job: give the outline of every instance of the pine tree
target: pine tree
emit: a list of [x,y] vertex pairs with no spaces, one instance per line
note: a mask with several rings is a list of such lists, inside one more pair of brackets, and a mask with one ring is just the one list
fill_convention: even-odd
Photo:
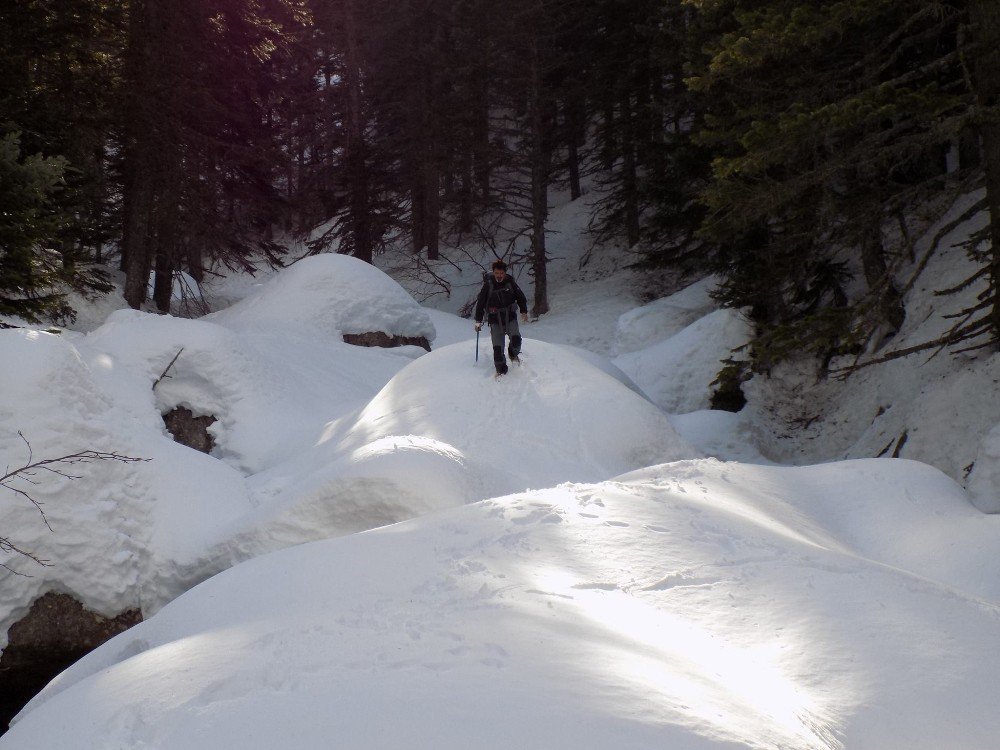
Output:
[[300,4],[291,0],[274,0],[268,3],[231,0],[210,5],[194,1],[134,0],[131,9],[125,71],[123,118],[125,191],[123,244],[126,301],[136,308],[144,302],[149,271],[156,270],[153,294],[158,309],[169,310],[172,278],[184,268],[198,275],[212,260],[251,271],[255,254],[274,261],[282,250],[270,237],[271,227],[281,222],[282,208],[277,183],[279,174],[287,173],[288,153],[281,150],[272,115],[278,77],[273,58],[287,53],[287,40],[305,18]]
[[60,254],[67,279],[73,279],[76,265],[86,277],[91,260],[103,261],[103,250],[117,237],[115,196],[120,190],[110,156],[115,147],[114,105],[120,71],[119,51],[123,38],[121,5],[103,0],[69,0],[58,5],[32,0],[0,6],[0,96],[0,127],[3,133],[19,132],[20,151],[25,155],[66,160],[59,189],[50,195],[48,211],[59,214],[55,236],[45,238],[45,244]]
[[110,287],[104,274],[89,267],[65,264],[60,250],[59,231],[66,218],[58,203],[58,194],[63,185],[66,161],[61,157],[24,156],[21,151],[19,133],[13,132],[0,137],[0,315],[14,316],[37,324],[44,318],[72,318],[73,312],[66,303],[65,292],[73,287],[85,291],[108,291]]
[[[788,0],[765,2],[715,0],[701,3],[702,12],[732,28],[717,35],[708,61],[690,81],[709,103],[702,143],[716,150],[712,180],[702,195],[709,210],[702,235],[724,249],[719,265],[725,277],[722,299],[732,306],[749,305],[759,329],[754,352],[759,369],[799,351],[824,355],[897,330],[904,315],[887,258],[883,229],[888,218],[906,209],[944,183],[943,147],[964,127],[967,104],[955,42],[960,15],[944,3],[932,9],[920,0],[846,0],[834,3]],[[865,276],[868,292],[864,297],[848,301],[845,281],[858,269]]]

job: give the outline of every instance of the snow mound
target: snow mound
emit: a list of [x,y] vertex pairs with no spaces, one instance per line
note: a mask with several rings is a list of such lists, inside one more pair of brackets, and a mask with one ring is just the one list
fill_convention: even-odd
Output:
[[644,349],[616,357],[612,362],[629,376],[653,402],[670,413],[684,413],[708,408],[710,401],[711,385],[722,367],[722,360],[732,357],[732,350],[746,343],[751,334],[749,325],[736,310],[718,310],[698,319],[677,334]]
[[238,520],[228,531],[234,559],[243,559],[308,539],[338,536],[389,524],[496,495],[583,477],[596,481],[651,464],[700,455],[679,438],[664,413],[620,381],[626,379],[611,366],[597,367],[570,347],[526,340],[523,364],[498,381],[494,376],[491,360],[474,363],[474,348],[465,343],[437,349],[404,367],[362,410],[333,423],[315,447],[249,479],[257,510]]
[[473,470],[483,497],[571,480],[598,481],[634,468],[699,455],[681,440],[664,414],[620,382],[568,348],[526,339],[522,366],[511,364],[509,374],[499,379],[494,377],[491,354],[483,351],[477,366],[469,345],[453,345],[428,354],[402,369],[356,417],[336,423],[326,441],[336,454],[352,453],[377,441],[396,436],[418,435],[453,448]]
[[[96,373],[106,373],[108,392],[119,394],[121,403],[131,406],[155,430],[164,430],[159,415],[181,405],[197,414],[214,416],[219,420],[208,429],[217,445],[212,454],[247,475],[258,472],[315,443],[326,423],[358,408],[369,399],[379,383],[384,383],[409,360],[394,350],[356,348],[334,338],[319,341],[296,330],[248,332],[236,331],[207,319],[188,320],[127,310],[111,314],[106,324],[86,337],[85,345]],[[152,392],[151,386],[170,365],[169,371]]]
[[640,350],[674,335],[698,319],[716,309],[717,305],[709,294],[717,286],[719,279],[713,275],[694,283],[675,293],[624,313],[618,319],[615,332],[615,350],[619,355]]
[[[19,364],[0,373],[0,422],[7,428],[0,433],[0,464],[12,470],[40,460],[50,460],[89,451],[146,459],[142,461],[97,460],[51,465],[63,474],[40,471],[22,479],[14,477],[0,492],[0,527],[15,545],[53,563],[43,569],[16,555],[5,553],[0,561],[29,576],[7,575],[0,593],[0,638],[5,639],[9,626],[23,615],[35,599],[50,590],[71,594],[92,610],[109,616],[137,605],[150,612],[218,568],[204,564],[203,553],[213,542],[214,518],[247,511],[247,494],[241,477],[222,463],[178,445],[163,433],[163,425],[136,417],[141,410],[133,403],[128,410],[100,384],[104,378],[86,363],[75,346],[63,337],[31,331],[0,331],[0,360]],[[48,525],[32,504],[13,489],[23,490],[42,505]],[[152,405],[148,379],[142,397]]]
[[210,315],[206,319],[239,329],[256,329],[263,326],[306,327],[330,334],[355,334],[380,331],[390,335],[434,339],[435,331],[429,316],[400,285],[379,269],[354,257],[337,254],[323,254],[305,258],[283,270],[255,291],[230,307]]
[[[905,462],[858,462],[792,470],[700,460],[655,467],[600,484],[573,484],[495,499],[365,534],[303,545],[247,562],[208,581],[73,665],[34,699],[0,743],[4,750],[50,747],[99,748],[327,747],[544,748],[722,748],[931,750],[993,747],[1000,723],[992,708],[1000,699],[1000,656],[983,646],[1000,638],[996,609],[943,585],[865,557],[851,548],[858,528],[846,528],[857,508],[840,509],[835,500],[885,502],[891,519],[874,521],[879,539],[927,526],[926,514],[966,523],[957,489],[937,472]],[[803,489],[822,492],[820,511],[809,515]],[[986,525],[965,528],[962,540],[987,540]]]

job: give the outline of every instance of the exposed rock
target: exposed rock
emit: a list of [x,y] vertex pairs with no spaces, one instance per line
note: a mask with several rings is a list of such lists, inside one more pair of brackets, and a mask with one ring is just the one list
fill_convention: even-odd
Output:
[[164,424],[176,442],[207,454],[211,452],[214,447],[214,441],[207,429],[218,420],[214,416],[208,415],[197,416],[190,410],[185,407],[179,406],[163,415]]
[[77,660],[112,637],[142,621],[141,611],[132,608],[110,619],[87,610],[75,598],[64,594],[48,593],[35,601],[28,613],[8,630],[8,644],[0,659],[0,733],[5,732],[11,718],[56,675]]
[[395,335],[391,336],[381,331],[376,331],[357,334],[344,334],[343,339],[346,343],[360,346],[390,348],[411,345],[419,346],[430,352],[431,347],[426,337],[408,337]]

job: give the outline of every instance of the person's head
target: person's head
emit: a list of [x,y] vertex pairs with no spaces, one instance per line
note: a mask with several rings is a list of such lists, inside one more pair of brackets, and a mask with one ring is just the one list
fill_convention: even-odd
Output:
[[498,281],[503,281],[506,274],[506,270],[507,266],[503,260],[497,260],[492,263],[491,267],[494,278]]

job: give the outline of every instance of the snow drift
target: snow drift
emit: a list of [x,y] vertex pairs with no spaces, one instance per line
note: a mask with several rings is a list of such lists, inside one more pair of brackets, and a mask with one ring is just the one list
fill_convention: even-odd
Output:
[[326,333],[351,334],[380,331],[390,335],[435,339],[434,327],[428,315],[400,285],[383,272],[371,265],[351,256],[336,254],[324,254],[305,258],[285,269],[254,292],[231,306],[206,318],[234,328],[250,330],[276,323],[288,327],[304,327]]
[[698,452],[680,439],[663,413],[611,375],[566,348],[527,339],[523,364],[496,381],[491,360],[483,359],[475,367],[472,349],[461,343],[429,353],[403,368],[361,411],[332,423],[317,445],[300,456],[255,477],[253,483],[261,510],[251,516],[239,543],[252,548],[262,533],[266,538],[291,527],[322,529],[328,535],[346,533],[505,493],[577,479],[596,481],[653,463],[697,456]]
[[[1000,656],[982,646],[1000,637],[998,609],[951,587],[975,588],[970,569],[947,583],[871,560],[857,550],[851,498],[880,498],[889,521],[875,523],[881,539],[925,527],[927,514],[961,517],[959,488],[934,470],[907,462],[883,460],[794,469],[751,467],[704,460],[654,467],[600,484],[573,484],[495,499],[367,533],[298,547],[252,560],[209,580],[75,664],[33,701],[0,744],[1,748],[69,747],[246,748],[296,747],[577,748],[749,748],[885,750],[992,747],[1000,724],[992,708],[1000,699]],[[937,550],[914,546],[904,556],[931,576],[945,572]],[[962,530],[964,544],[997,546],[995,530],[983,522]]]

